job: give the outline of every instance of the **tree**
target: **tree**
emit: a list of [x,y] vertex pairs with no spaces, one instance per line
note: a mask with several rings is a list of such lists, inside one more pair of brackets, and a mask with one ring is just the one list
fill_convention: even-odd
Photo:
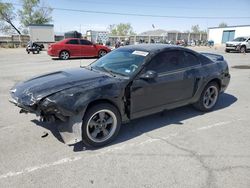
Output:
[[205,34],[208,32],[205,30],[201,30],[198,24],[197,25],[193,25],[191,28],[191,32],[194,33]]
[[191,28],[191,32],[196,33],[200,33],[200,28],[198,24],[197,25],[193,25]]
[[31,24],[44,24],[48,23],[52,21],[51,12],[52,14],[52,8],[43,6],[40,7],[40,0],[21,0],[23,5],[21,10],[18,11],[19,16],[21,24],[25,27],[26,27]]
[[219,25],[219,27],[227,27],[228,26],[227,23],[223,22],[222,21]]
[[0,30],[5,33],[12,33],[14,29],[18,34],[22,34],[21,33],[17,27],[15,26],[13,22],[16,16],[14,12],[14,8],[12,4],[8,3],[2,3],[0,0]]
[[132,27],[130,23],[121,23],[117,25],[114,24],[110,25],[109,25],[108,29],[111,34],[112,35],[119,36],[134,35],[135,35],[135,32],[134,32]]

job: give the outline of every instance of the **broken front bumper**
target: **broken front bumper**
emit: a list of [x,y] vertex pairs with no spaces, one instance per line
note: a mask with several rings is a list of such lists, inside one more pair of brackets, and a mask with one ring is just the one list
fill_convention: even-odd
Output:
[[33,113],[40,117],[40,121],[43,122],[50,122],[52,123],[51,127],[52,126],[56,127],[61,136],[62,139],[64,143],[69,145],[74,144],[82,140],[82,116],[81,112],[79,115],[69,117],[63,121],[57,117],[57,121],[54,114],[45,114],[40,110],[36,110],[32,107],[28,106],[26,106],[17,102],[14,98],[10,98],[9,101],[10,102],[16,106],[20,107],[21,108],[20,113]]

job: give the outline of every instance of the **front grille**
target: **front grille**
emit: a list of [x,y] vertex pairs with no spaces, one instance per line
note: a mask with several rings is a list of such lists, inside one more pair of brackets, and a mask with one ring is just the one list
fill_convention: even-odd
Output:
[[234,47],[234,45],[232,44],[226,44],[226,47]]

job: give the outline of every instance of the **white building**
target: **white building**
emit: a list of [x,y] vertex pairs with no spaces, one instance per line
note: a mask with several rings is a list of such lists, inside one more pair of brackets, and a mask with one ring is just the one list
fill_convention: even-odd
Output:
[[242,36],[250,36],[250,25],[237,25],[239,26],[235,26],[219,27],[214,27],[208,28],[208,40],[213,40],[215,44],[223,44],[228,41],[232,40],[235,38]]
[[54,42],[54,25],[50,24],[32,24],[28,26],[29,28],[30,40],[34,42],[46,43],[53,42]]

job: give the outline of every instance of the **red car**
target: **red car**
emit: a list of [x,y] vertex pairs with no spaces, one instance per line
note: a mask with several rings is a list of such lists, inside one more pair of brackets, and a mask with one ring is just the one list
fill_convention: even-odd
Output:
[[70,58],[71,57],[101,57],[111,51],[108,47],[101,45],[94,44],[88,40],[75,38],[68,38],[53,44],[49,45],[47,53],[51,56],[54,57],[58,57],[65,60]]

